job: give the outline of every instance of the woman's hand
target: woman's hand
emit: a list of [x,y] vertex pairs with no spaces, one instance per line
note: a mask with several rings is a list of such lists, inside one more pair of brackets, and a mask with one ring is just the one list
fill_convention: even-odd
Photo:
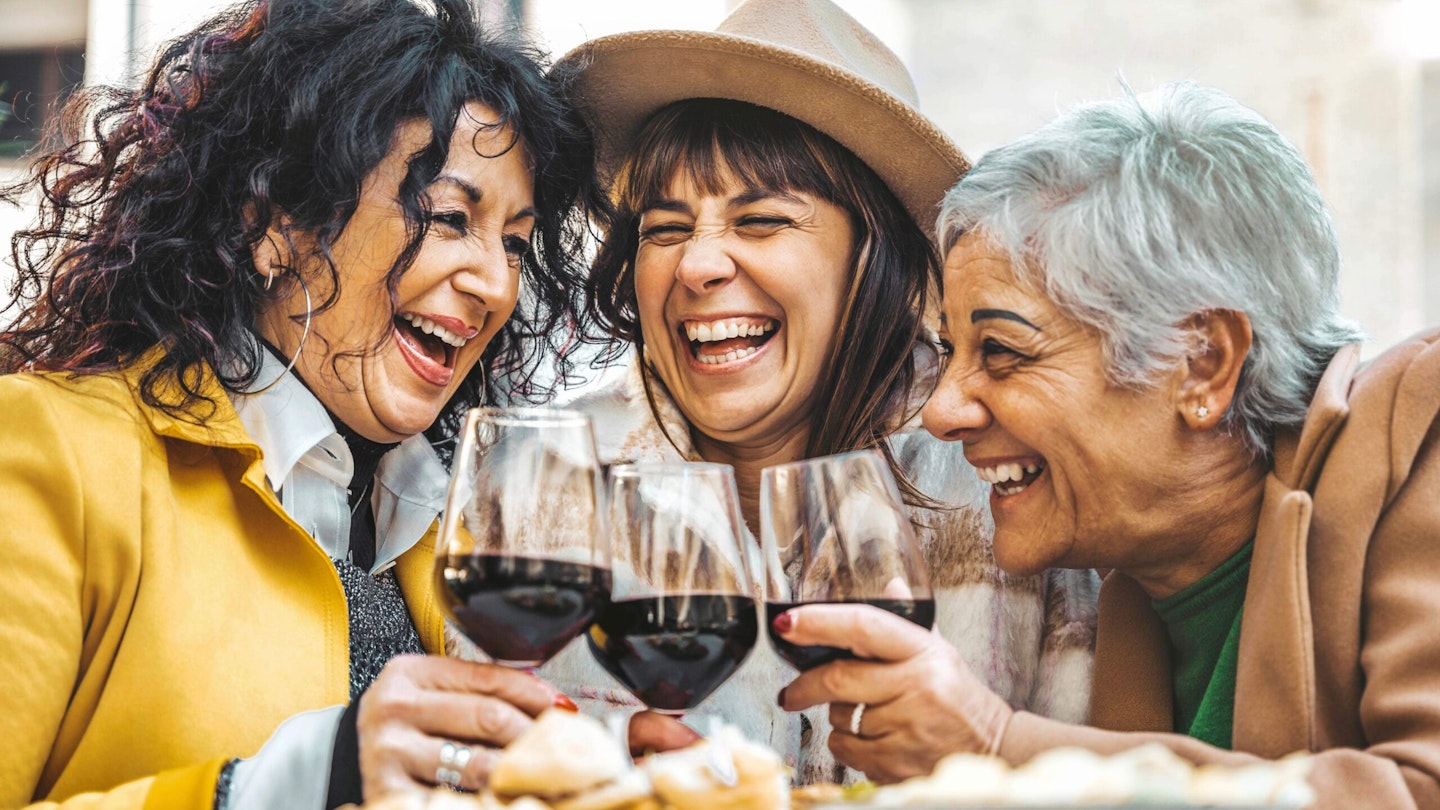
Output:
[[574,703],[548,683],[526,672],[495,665],[434,656],[406,655],[392,659],[361,698],[356,717],[363,796],[368,800],[388,793],[428,790],[439,782],[442,768],[459,773],[458,785],[469,790],[480,790],[486,783],[498,751],[524,731],[541,711],[556,705],[574,710]]
[[[793,609],[776,618],[775,628],[787,642],[804,645],[826,645],[850,649],[863,660],[839,660],[805,672],[779,693],[779,705],[787,711],[798,711],[820,704],[830,703],[831,734],[828,745],[838,761],[865,773],[868,778],[882,783],[930,773],[940,757],[957,752],[995,753],[1013,709],[974,677],[955,649],[936,634],[888,612],[866,605],[809,605]],[[858,704],[863,704],[857,735],[851,729]]]
[[675,718],[647,710],[632,715],[628,724],[628,732],[630,752],[632,756],[639,757],[648,753],[669,751],[687,747],[701,739],[701,735]]

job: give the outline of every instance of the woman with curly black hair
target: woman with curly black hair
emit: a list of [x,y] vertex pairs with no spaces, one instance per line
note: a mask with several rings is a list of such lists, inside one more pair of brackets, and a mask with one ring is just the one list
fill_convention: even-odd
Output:
[[581,203],[596,205],[590,139],[580,119],[560,101],[560,74],[547,75],[529,51],[483,34],[467,0],[248,0],[169,45],[139,90],[87,91],[64,110],[59,143],[7,197],[39,190],[40,221],[14,238],[19,317],[0,337],[0,545],[10,573],[0,603],[0,807],[44,801],[92,805],[101,790],[105,807],[322,807],[436,783],[475,788],[485,781],[491,756],[545,707],[570,701],[530,674],[418,653],[445,651],[445,628],[431,589],[435,524],[447,475],[438,453],[467,406],[541,392],[537,372],[583,335],[575,299],[583,275]]

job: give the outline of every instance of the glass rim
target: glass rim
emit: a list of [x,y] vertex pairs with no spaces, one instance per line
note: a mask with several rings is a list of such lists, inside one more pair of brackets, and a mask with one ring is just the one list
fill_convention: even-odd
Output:
[[702,473],[728,473],[732,478],[734,474],[733,465],[715,462],[649,461],[642,461],[609,465],[608,472],[611,476],[628,478],[650,473],[685,475]]
[[488,423],[508,427],[577,427],[592,424],[592,418],[584,412],[572,409],[539,407],[500,407],[486,406],[471,408],[467,413],[467,422],[473,423],[483,419]]
[[851,459],[866,458],[876,458],[884,464],[884,456],[878,448],[872,447],[859,450],[849,451],[843,453],[812,457],[791,462],[767,466],[762,471],[762,475],[774,472],[790,472],[804,468]]

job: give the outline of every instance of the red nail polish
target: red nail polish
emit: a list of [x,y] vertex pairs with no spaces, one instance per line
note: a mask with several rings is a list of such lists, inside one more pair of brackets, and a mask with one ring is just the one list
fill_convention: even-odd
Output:
[[773,620],[772,624],[776,632],[783,634],[787,633],[792,629],[794,622],[791,612],[787,611],[780,614]]
[[563,693],[556,695],[553,700],[553,705],[558,708],[575,713],[579,713],[579,708],[575,702]]

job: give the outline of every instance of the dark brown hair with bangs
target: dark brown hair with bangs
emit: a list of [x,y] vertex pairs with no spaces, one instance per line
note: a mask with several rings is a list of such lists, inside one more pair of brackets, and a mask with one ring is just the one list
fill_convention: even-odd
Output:
[[911,415],[904,413],[917,372],[911,349],[919,336],[930,284],[938,279],[939,263],[934,247],[888,187],[868,166],[831,138],[795,118],[748,103],[719,99],[688,99],[664,107],[646,123],[614,182],[614,209],[604,221],[606,235],[593,266],[587,311],[612,335],[644,351],[633,282],[641,213],[668,193],[672,181],[683,171],[705,194],[718,194],[731,177],[748,188],[809,193],[841,208],[850,216],[855,235],[850,287],[840,325],[815,402],[824,404],[811,415],[807,458],[879,446],[885,454],[908,500],[925,501],[900,471],[882,438]]

